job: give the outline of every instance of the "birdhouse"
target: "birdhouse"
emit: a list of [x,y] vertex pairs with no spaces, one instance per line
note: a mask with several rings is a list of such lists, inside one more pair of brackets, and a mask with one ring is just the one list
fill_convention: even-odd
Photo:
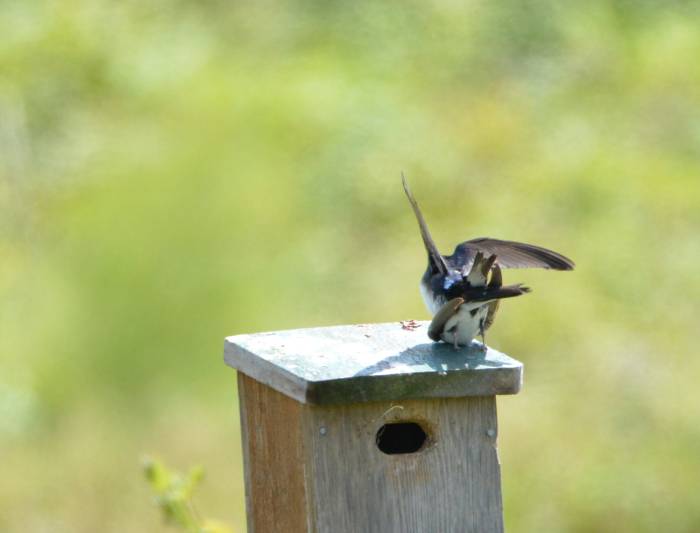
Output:
[[225,341],[225,362],[237,370],[249,532],[260,533],[372,533],[484,533],[504,531],[497,440],[496,395],[518,393],[522,383],[522,363],[477,343],[461,349],[427,340],[425,321],[328,327],[232,336]]

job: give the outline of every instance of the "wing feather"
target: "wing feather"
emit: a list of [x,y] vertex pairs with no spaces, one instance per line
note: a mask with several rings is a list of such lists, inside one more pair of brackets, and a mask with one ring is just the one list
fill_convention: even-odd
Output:
[[575,265],[572,260],[557,252],[538,246],[525,243],[488,238],[477,238],[462,243],[457,246],[453,255],[447,258],[451,263],[461,263],[460,259],[470,260],[477,252],[481,252],[485,255],[497,254],[497,264],[505,268],[540,268],[560,270],[573,270]]
[[435,341],[439,341],[444,330],[444,328],[449,319],[457,312],[465,300],[459,297],[446,302],[434,316],[429,326],[428,337]]

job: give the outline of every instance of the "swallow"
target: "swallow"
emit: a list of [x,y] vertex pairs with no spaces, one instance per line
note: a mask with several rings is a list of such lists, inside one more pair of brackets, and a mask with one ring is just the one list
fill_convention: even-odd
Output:
[[479,334],[486,350],[485,333],[493,323],[501,300],[519,296],[530,292],[530,288],[521,284],[503,285],[501,268],[540,268],[567,271],[573,270],[575,265],[573,261],[559,253],[539,246],[518,242],[483,237],[469,240],[457,245],[452,255],[444,256],[440,254],[432,238],[420,209],[402,173],[403,188],[417,220],[422,238],[428,257],[428,266],[420,281],[420,291],[427,308],[433,316],[427,335],[436,342],[441,340],[458,348],[469,344]]

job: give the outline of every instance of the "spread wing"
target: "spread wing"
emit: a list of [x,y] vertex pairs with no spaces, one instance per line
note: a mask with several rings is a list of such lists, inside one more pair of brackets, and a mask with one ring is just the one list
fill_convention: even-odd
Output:
[[575,265],[572,260],[554,251],[538,246],[524,243],[487,238],[478,238],[461,243],[456,247],[453,255],[449,259],[452,264],[459,264],[471,259],[476,253],[480,252],[487,256],[493,254],[497,255],[497,264],[505,268],[540,268],[560,270],[573,270]]
[[[495,316],[499,308],[500,300],[496,300],[490,303],[489,302],[488,312],[483,327],[484,331],[488,330],[495,321]],[[502,286],[502,275],[500,267],[496,263],[492,269],[491,278],[487,286],[495,288]]]
[[432,238],[427,225],[418,205],[409,188],[405,177],[402,172],[402,182],[405,193],[410,203],[416,217],[425,247],[428,254],[429,262],[433,271],[445,275],[448,273],[448,266],[444,258],[439,252]]

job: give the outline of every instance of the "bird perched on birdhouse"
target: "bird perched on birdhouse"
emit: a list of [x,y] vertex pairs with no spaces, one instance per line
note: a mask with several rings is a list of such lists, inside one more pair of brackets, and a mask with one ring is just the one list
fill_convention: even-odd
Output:
[[574,262],[561,254],[539,246],[518,242],[487,238],[478,238],[466,241],[457,245],[452,255],[444,256],[440,254],[431,236],[424,218],[402,174],[403,187],[417,219],[423,241],[428,257],[428,265],[420,283],[421,293],[428,310],[434,315],[427,334],[434,341],[441,340],[457,348],[470,344],[475,336],[480,335],[485,348],[485,333],[493,323],[501,300],[530,292],[529,288],[521,284],[503,285],[501,268],[541,268],[559,270],[574,270]]

